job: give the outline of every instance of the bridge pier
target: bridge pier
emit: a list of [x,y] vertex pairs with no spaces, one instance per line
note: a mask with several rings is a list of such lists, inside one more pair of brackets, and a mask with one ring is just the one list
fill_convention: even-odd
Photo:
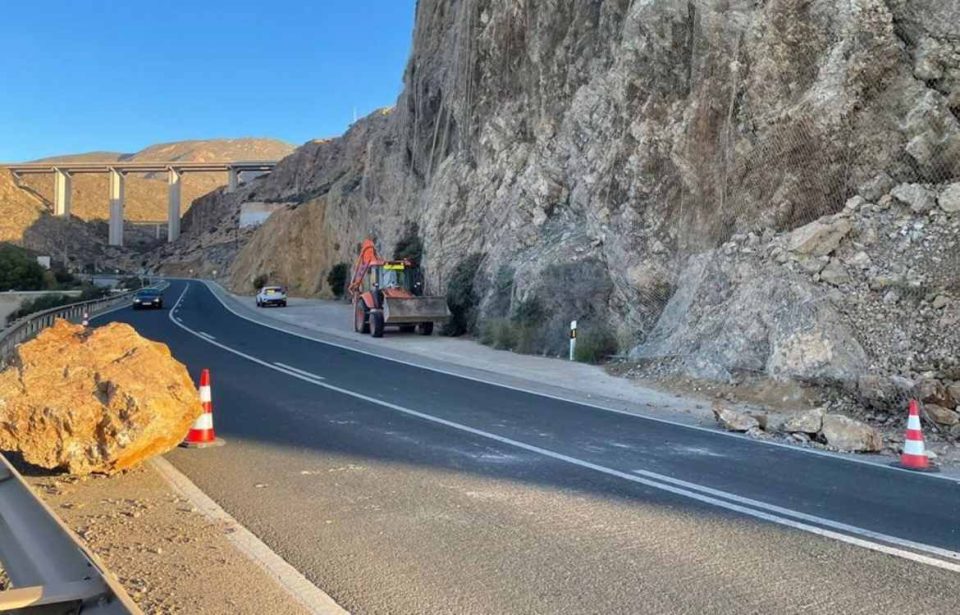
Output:
[[123,218],[125,193],[125,178],[124,174],[116,169],[111,168],[109,171],[110,196],[109,201],[109,245],[114,246],[123,246],[124,222]]
[[54,169],[54,215],[61,217],[69,217],[70,215],[72,196],[72,178],[69,172],[59,169]]
[[168,169],[168,232],[167,241],[172,242],[176,241],[180,234],[181,185],[181,171],[172,167]]
[[239,183],[239,171],[234,167],[228,167],[228,183],[226,191],[227,193],[231,193],[236,191],[238,187]]

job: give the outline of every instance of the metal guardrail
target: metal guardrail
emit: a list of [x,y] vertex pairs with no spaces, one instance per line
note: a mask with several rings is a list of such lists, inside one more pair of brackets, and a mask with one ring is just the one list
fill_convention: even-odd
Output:
[[117,581],[108,573],[100,562],[32,491],[22,477],[4,457],[0,454],[0,560],[13,588],[0,592],[0,613],[14,613],[26,615],[142,615],[140,610]]
[[17,345],[32,338],[45,328],[51,326],[57,319],[61,318],[77,324],[82,321],[84,313],[88,313],[92,317],[98,313],[127,301],[132,297],[133,291],[127,293],[81,302],[73,303],[30,314],[12,323],[7,328],[0,331],[0,369],[6,366],[6,362],[12,351]]

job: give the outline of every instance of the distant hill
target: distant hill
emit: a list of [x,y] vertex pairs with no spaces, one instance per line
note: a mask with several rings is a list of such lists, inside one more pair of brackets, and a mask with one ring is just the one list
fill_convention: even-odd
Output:
[[[293,145],[273,139],[243,138],[237,139],[194,140],[153,145],[135,153],[97,152],[73,154],[44,158],[43,162],[153,161],[159,160],[190,161],[237,160],[263,160],[283,158],[294,150]],[[166,177],[161,174],[127,175],[125,218],[130,221],[158,221],[166,219],[167,198]],[[84,220],[104,220],[108,218],[108,178],[105,174],[85,175],[74,176],[72,213]],[[226,183],[226,173],[191,173],[184,176],[182,187],[182,213],[186,212],[192,201]],[[51,176],[24,176],[23,183],[49,204],[53,198],[53,180]],[[0,216],[4,213],[4,201],[0,200]]]

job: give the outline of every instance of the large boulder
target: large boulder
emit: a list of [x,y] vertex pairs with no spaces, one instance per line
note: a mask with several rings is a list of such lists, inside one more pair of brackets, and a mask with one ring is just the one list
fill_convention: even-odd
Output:
[[678,279],[675,291],[664,308],[657,323],[644,342],[631,351],[631,357],[640,361],[668,359],[689,375],[699,378],[731,382],[740,374],[762,374],[778,380],[794,379],[827,384],[856,381],[869,365],[866,353],[829,295],[810,281],[809,277],[774,265],[728,259],[714,251],[691,258]]
[[797,433],[816,434],[821,430],[823,422],[824,412],[822,408],[816,408],[793,416],[783,424],[783,431],[790,433]]
[[936,424],[943,427],[951,427],[960,423],[960,414],[953,410],[934,404],[925,404],[924,409],[925,415]]
[[715,403],[712,409],[715,417],[719,424],[725,429],[729,431],[740,432],[746,432],[759,427],[760,424],[756,418],[748,414],[736,411],[719,403]]
[[20,452],[28,463],[50,469],[63,469],[72,474],[113,473],[132,467],[152,456],[164,453],[181,442],[192,423],[202,412],[197,391],[184,366],[173,359],[166,345],[142,338],[130,325],[115,323],[91,330],[62,320],[18,348],[8,369],[0,373],[0,450]]
[[789,235],[789,249],[800,254],[818,256],[826,256],[833,252],[852,229],[851,222],[843,217],[837,220],[826,222],[817,220],[795,230]]
[[938,202],[942,210],[949,213],[960,213],[960,182],[948,185],[939,195]]
[[879,452],[882,448],[883,444],[881,435],[877,430],[865,424],[842,415],[832,414],[827,414],[823,416],[821,433],[828,445],[840,450],[850,452]]
[[902,184],[893,189],[891,194],[896,200],[909,207],[913,212],[920,213],[927,212],[935,206],[936,202],[935,195],[924,186],[917,184]]

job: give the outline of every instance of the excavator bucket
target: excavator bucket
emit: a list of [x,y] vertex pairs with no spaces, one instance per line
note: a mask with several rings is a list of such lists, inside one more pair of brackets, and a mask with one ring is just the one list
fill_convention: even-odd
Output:
[[444,297],[414,297],[406,298],[384,297],[384,324],[411,324],[425,322],[445,323],[452,317]]

